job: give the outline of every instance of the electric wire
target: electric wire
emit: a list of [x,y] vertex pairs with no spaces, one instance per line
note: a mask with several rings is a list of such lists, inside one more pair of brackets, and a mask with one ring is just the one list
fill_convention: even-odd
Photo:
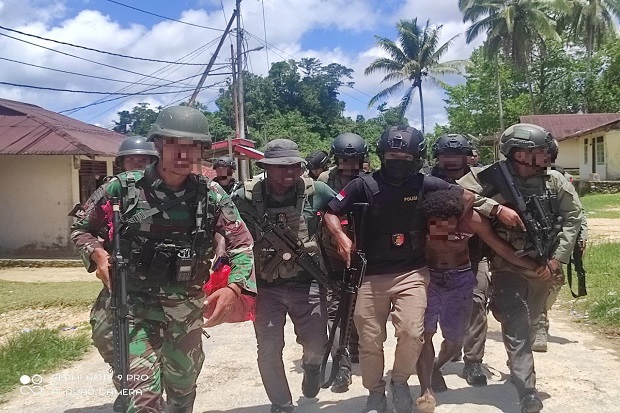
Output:
[[95,91],[79,90],[56,88],[32,85],[20,84],[9,82],[0,81],[0,85],[12,86],[22,88],[28,88],[40,90],[55,91],[71,93],[91,94],[108,95],[136,96],[151,95],[164,95],[176,93],[190,91],[194,89],[186,89],[178,91],[157,92],[149,91],[148,93],[142,92],[125,93],[121,92],[113,92]]
[[[267,43],[267,35],[266,22],[265,13],[264,0],[261,0],[262,11],[262,15],[264,32],[264,39],[266,45]],[[265,49],[267,65],[267,70],[268,72],[270,68],[269,55],[268,49],[266,46]]]
[[158,63],[162,63],[175,65],[194,66],[204,66],[204,64],[198,63],[183,63],[147,58],[126,55],[97,49],[71,43],[48,38],[24,32],[18,30],[12,29],[2,26],[0,26],[0,29],[7,31],[34,38],[59,44],[82,49],[112,56],[136,60],[143,61]]
[[167,20],[195,27],[212,30],[217,31],[224,32],[224,30],[222,29],[206,26],[196,24],[176,19],[161,15],[141,9],[113,0],[106,0],[106,1],[137,11],[153,16],[161,18]]

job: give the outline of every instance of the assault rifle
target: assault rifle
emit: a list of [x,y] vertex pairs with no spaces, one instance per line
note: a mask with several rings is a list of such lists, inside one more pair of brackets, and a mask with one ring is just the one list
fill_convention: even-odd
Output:
[[282,222],[273,223],[268,220],[266,216],[262,216],[251,206],[246,202],[242,200],[235,203],[240,214],[248,226],[252,225],[259,230],[263,238],[274,252],[274,255],[267,264],[261,271],[267,274],[273,274],[279,266],[285,262],[292,260],[327,289],[337,290],[336,284],[320,266],[315,261],[313,257],[308,252],[303,242],[290,228],[286,223]]
[[[587,295],[586,284],[586,272],[583,263],[583,250],[579,241],[581,238],[581,232],[578,237],[578,240],[575,244],[571,258],[567,266],[567,278],[570,290],[573,297],[574,298],[582,297]],[[573,266],[575,270],[577,279],[577,293],[573,293],[572,282],[572,272]]]
[[355,249],[351,254],[351,267],[344,269],[342,283],[339,293],[339,303],[335,319],[330,330],[328,342],[321,366],[321,382],[325,377],[327,362],[335,341],[337,330],[339,330],[337,346],[332,357],[332,364],[329,378],[322,383],[322,388],[328,388],[335,380],[341,366],[342,358],[348,355],[348,349],[353,315],[358,291],[366,271],[367,261],[362,248],[364,241],[366,221],[369,207],[369,203],[354,203],[351,220],[354,237]]
[[128,307],[127,300],[127,264],[122,256],[120,235],[121,231],[121,220],[120,203],[119,199],[115,197],[111,201],[113,212],[113,254],[111,258],[112,262],[110,278],[111,290],[111,303],[110,307],[114,315],[113,332],[114,360],[114,375],[119,379],[120,387],[119,397],[120,397],[122,412],[126,412],[128,408],[127,380],[129,371],[129,344],[128,340],[129,332]]
[[526,236],[532,247],[515,252],[516,256],[524,256],[534,251],[541,262],[549,267],[550,271],[549,259],[557,246],[557,237],[561,229],[561,220],[554,224],[545,212],[538,196],[524,197],[516,184],[506,161],[499,161],[477,173],[481,183],[491,184],[517,212],[524,224],[526,231]]

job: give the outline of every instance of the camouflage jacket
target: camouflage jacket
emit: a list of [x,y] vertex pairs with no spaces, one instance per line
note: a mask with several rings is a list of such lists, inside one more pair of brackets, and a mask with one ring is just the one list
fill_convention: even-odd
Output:
[[[90,257],[95,248],[104,248],[111,253],[111,215],[109,211],[109,201],[114,197],[121,199],[123,221],[177,197],[198,190],[199,175],[190,174],[184,186],[179,191],[173,191],[165,187],[156,170],[156,165],[151,165],[144,171],[134,171],[121,173],[100,187],[84,205],[84,214],[71,228],[71,239],[78,248],[85,266],[90,273],[96,270],[96,265]],[[211,225],[202,249],[207,252],[198,259],[204,264],[197,267],[199,272],[196,279],[208,279],[209,264],[214,252],[213,236],[216,231],[224,237],[226,245],[226,254],[229,258],[231,269],[228,283],[238,283],[247,293],[256,293],[256,287],[253,266],[253,239],[230,197],[216,182],[209,182],[207,194],[209,209],[212,213]],[[128,232],[133,234],[128,241],[135,245],[148,239],[177,239],[190,241],[192,232],[195,228],[196,198],[191,198],[137,222],[128,224],[131,229],[123,234],[123,239],[129,238]],[[127,189],[120,181],[133,178],[138,200],[131,202]]]

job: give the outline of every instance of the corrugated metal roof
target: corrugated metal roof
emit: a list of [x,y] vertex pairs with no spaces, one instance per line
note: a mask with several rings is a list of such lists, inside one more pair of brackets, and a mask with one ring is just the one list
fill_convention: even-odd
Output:
[[524,123],[529,123],[541,126],[551,133],[559,142],[569,137],[573,137],[578,134],[604,126],[615,121],[620,120],[620,113],[593,113],[591,114],[568,114],[546,115],[534,115],[520,116],[520,121]]
[[115,155],[121,142],[126,136],[119,133],[79,121],[75,119],[46,110],[38,106],[4,99],[0,99],[0,154],[41,155],[62,155],[111,156]]

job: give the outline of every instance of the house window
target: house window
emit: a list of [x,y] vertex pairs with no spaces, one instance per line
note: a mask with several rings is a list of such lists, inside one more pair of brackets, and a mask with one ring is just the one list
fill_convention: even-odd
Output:
[[597,165],[603,165],[605,162],[605,157],[604,148],[603,137],[597,137],[596,140],[596,161]]
[[107,165],[105,161],[99,161],[81,160],[80,163],[79,176],[80,198],[80,202],[84,203],[90,196],[103,182],[107,175]]
[[588,138],[584,139],[583,154],[583,162],[584,164],[588,164]]

